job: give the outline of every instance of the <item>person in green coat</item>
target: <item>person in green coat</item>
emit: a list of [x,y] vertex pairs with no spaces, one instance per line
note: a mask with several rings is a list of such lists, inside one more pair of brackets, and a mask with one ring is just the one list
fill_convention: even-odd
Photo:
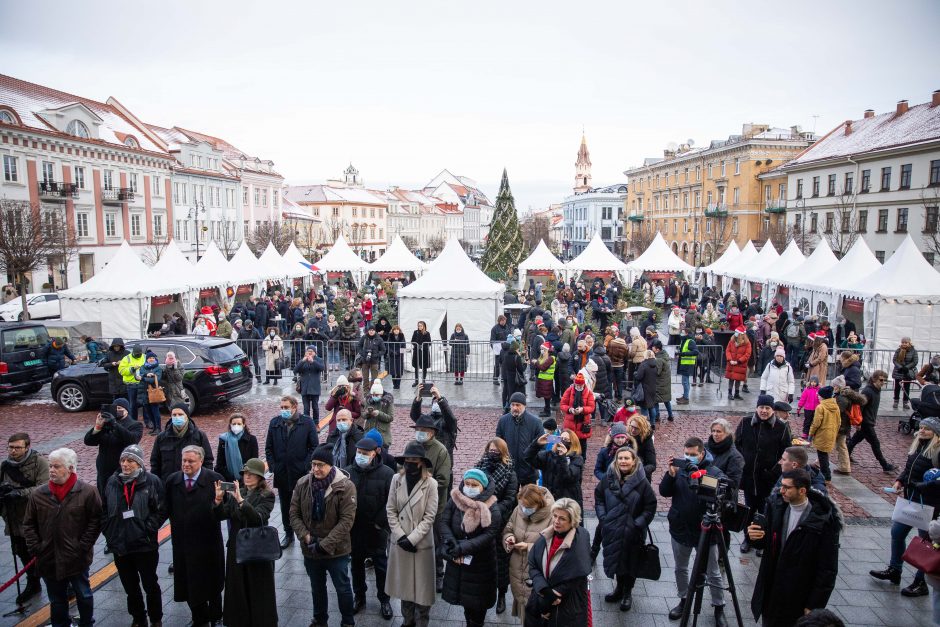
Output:
[[364,431],[368,431],[374,428],[382,435],[383,446],[390,447],[392,442],[392,434],[391,425],[394,419],[394,398],[391,393],[385,392],[380,379],[375,379],[366,398],[365,406],[361,415],[365,418]]
[[661,340],[654,340],[650,346],[655,356],[657,381],[656,390],[656,403],[657,401],[656,413],[658,418],[659,413],[658,404],[664,403],[667,413],[667,418],[670,422],[674,420],[672,405],[671,370],[670,358],[668,354],[664,349]]

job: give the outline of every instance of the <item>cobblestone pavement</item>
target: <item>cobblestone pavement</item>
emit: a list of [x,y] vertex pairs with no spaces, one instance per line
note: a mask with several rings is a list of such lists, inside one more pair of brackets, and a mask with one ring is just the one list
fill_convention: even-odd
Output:
[[[886,518],[870,518],[864,507],[833,488],[833,495],[851,523],[843,534],[839,581],[830,605],[852,625],[930,625],[929,599],[902,599],[896,587],[875,582],[866,574],[869,569],[883,567],[887,558],[888,527]],[[79,456],[80,476],[93,481],[95,450],[84,446],[81,438],[94,421],[94,411],[69,414],[56,407],[45,390],[31,397],[0,400],[3,435],[22,430],[29,431],[37,448],[44,452],[60,446],[74,447]],[[665,614],[675,602],[673,564],[664,516],[656,521],[653,531],[665,560],[662,581],[637,583],[634,611],[622,614],[602,600],[612,584],[597,569],[592,590],[596,625],[671,624]],[[454,461],[456,475],[475,463],[501,412],[491,405],[499,389],[487,383],[469,383],[461,388],[440,385],[455,407],[461,429]],[[732,407],[717,405],[713,386],[693,389],[691,409],[675,410],[675,422],[662,421],[656,432],[656,446],[661,469],[668,458],[681,454],[683,441],[691,435],[704,436],[711,418],[725,415],[734,425],[751,407],[753,393]],[[258,436],[262,450],[267,423],[276,414],[278,397],[289,389],[285,384],[283,390],[270,386],[256,386],[250,393],[193,418],[215,444],[229,414],[237,410],[248,415],[250,429]],[[311,619],[311,595],[302,562],[296,544],[277,565],[281,625],[308,625]],[[97,625],[127,625],[125,598],[118,579],[113,579],[96,592]],[[895,478],[883,473],[865,444],[856,449],[853,476],[890,505],[892,498],[880,490]],[[732,566],[747,624],[752,624],[748,607],[757,566],[754,555],[739,556],[734,542]],[[898,434],[896,417],[882,417],[877,428],[886,454],[893,463],[902,465],[912,436]],[[411,434],[408,410],[413,390],[407,386],[396,392],[396,420],[393,426],[393,453],[401,450]],[[172,582],[161,565],[166,616],[165,625],[185,625],[188,620],[186,605],[172,602]],[[603,429],[595,429],[589,442],[588,471],[583,482],[586,509],[589,515],[593,509],[593,466],[595,454],[603,441]],[[462,624],[462,611],[439,601],[432,610],[432,617],[445,625]],[[372,595],[366,612],[356,617],[359,625],[389,625],[379,616],[377,603]],[[0,539],[0,574],[13,573],[8,544]],[[14,587],[0,594],[0,615],[13,609]],[[102,554],[100,539],[93,570],[106,566],[110,559]],[[487,622],[516,622],[507,614],[498,616],[491,612]],[[169,542],[161,548],[161,560],[169,563]],[[142,445],[148,455],[154,438],[145,435]],[[668,501],[659,499],[660,517],[668,508]],[[396,627],[402,622],[395,603],[396,617],[390,624]],[[712,624],[712,616],[703,612],[703,624]],[[800,426],[794,416],[790,425],[797,433]],[[276,507],[272,525],[281,525]],[[14,619],[0,619],[0,625],[15,624]],[[652,482],[658,486],[661,470]],[[905,574],[904,584],[910,582],[910,573]],[[33,608],[45,602],[34,601]]]

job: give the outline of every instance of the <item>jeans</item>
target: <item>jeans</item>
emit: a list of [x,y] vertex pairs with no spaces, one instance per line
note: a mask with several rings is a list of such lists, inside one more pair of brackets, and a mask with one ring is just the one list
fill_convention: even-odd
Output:
[[659,416],[659,405],[658,403],[649,409],[641,407],[640,412],[649,419],[650,425],[654,428]]
[[303,408],[303,413],[311,418],[315,425],[319,419],[318,412],[319,395],[302,394]]
[[625,367],[612,367],[614,383],[614,395],[616,400],[620,400],[623,394],[623,391],[625,379]]
[[376,582],[376,597],[381,602],[387,602],[391,598],[385,592],[385,585],[388,559],[386,546],[379,549],[362,548],[358,549],[354,546],[351,558],[351,570],[353,590],[356,598],[364,598],[368,589],[366,580],[365,567],[365,558],[372,558]]
[[94,601],[89,582],[89,573],[87,569],[83,573],[74,576],[59,580],[43,577],[46,587],[51,609],[51,627],[70,627],[71,621],[69,614],[68,587],[70,583],[76,596],[76,605],[79,611],[81,627],[93,626],[94,620]]
[[[900,569],[903,567],[902,556],[907,547],[907,538],[913,527],[902,523],[893,522],[891,528],[891,553],[889,565],[893,568]],[[915,575],[914,583],[919,583],[924,581],[925,577],[923,571],[918,570]],[[918,535],[923,538],[927,538],[928,534],[926,531],[918,530]]]
[[498,381],[500,377],[501,363],[501,354],[495,354],[494,359],[493,380]]
[[328,347],[328,361],[327,370],[332,369],[333,365],[339,366],[340,358],[338,346],[332,343]]
[[128,412],[131,417],[135,420],[139,420],[140,417],[138,411],[140,407],[137,401],[139,384],[135,383],[129,383],[126,385],[127,391],[127,399],[130,405]]
[[158,404],[148,403],[143,405],[143,415],[144,427],[147,428],[147,427],[158,430],[160,429],[160,413]]
[[350,555],[320,559],[304,558],[304,566],[310,579],[313,605],[314,621],[323,624],[328,624],[328,597],[326,579],[328,573],[335,589],[341,616],[341,624],[346,625],[355,625],[353,596],[349,574]]
[[690,375],[681,375],[681,381],[683,392],[683,398],[687,400],[689,399],[691,383],[690,385]]
[[[692,601],[688,598],[690,571],[689,562],[695,547],[690,547],[683,545],[672,539],[672,545],[675,562],[675,574],[678,594],[680,598]],[[722,579],[718,564],[718,550],[716,545],[710,546],[705,575],[706,581],[709,586],[713,606],[724,606]]]
[[[668,418],[671,419],[673,418],[673,414],[672,405],[671,401],[666,401],[662,404],[664,404],[666,409]],[[657,418],[659,414],[658,407],[658,403],[657,405]]]
[[[158,551],[154,550],[140,553],[133,553],[122,556],[115,555],[114,560],[121,583],[127,595],[127,608],[129,614],[136,623],[146,624],[149,610],[149,621],[154,622],[161,621],[163,616],[161,587],[158,580],[157,571],[159,559]],[[146,595],[146,608],[144,602],[144,597],[141,591],[141,583]]]

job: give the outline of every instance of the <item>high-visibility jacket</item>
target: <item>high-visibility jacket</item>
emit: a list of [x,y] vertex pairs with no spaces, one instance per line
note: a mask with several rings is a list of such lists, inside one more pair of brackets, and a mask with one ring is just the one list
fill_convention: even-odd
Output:
[[551,363],[549,367],[545,370],[540,370],[537,375],[537,379],[550,380],[554,380],[554,374],[557,362],[557,361],[553,356],[549,356]]
[[680,357],[679,362],[680,366],[695,366],[697,357],[697,354],[689,352],[689,345],[694,340],[686,339],[683,344],[680,350]]
[[144,364],[146,358],[144,353],[141,353],[140,357],[135,358],[131,352],[119,362],[118,371],[122,375],[122,379],[125,384],[132,384],[138,382],[135,375],[136,371]]

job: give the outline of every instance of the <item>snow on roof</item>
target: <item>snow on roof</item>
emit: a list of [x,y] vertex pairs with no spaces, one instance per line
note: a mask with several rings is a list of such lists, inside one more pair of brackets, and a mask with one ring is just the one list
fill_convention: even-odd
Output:
[[501,297],[505,290],[504,286],[486,276],[469,258],[456,238],[451,238],[435,261],[421,277],[398,292],[399,298],[466,299],[492,299],[497,296]]
[[615,256],[606,246],[601,239],[599,232],[596,232],[587,246],[577,257],[566,264],[566,269],[578,271],[588,271],[592,270],[603,271],[622,271],[627,270],[628,266]]
[[734,264],[734,269],[725,273],[727,275],[736,278],[745,278],[749,276],[761,277],[763,273],[769,269],[771,265],[779,259],[779,254],[771,242],[767,240],[761,250],[753,259],[753,260],[745,265],[741,264]]
[[911,144],[940,140],[940,106],[932,106],[928,102],[908,108],[910,110],[898,116],[895,111],[851,121],[851,131],[849,135],[845,134],[846,121],[785,165],[783,169],[790,169],[797,166],[822,160],[848,156]]
[[827,272],[839,262],[824,239],[820,240],[814,251],[800,265],[781,275],[772,277],[771,281],[779,285],[785,285],[796,286],[805,281],[812,282]]
[[847,285],[843,291],[846,295],[867,298],[875,296],[894,297],[911,302],[926,303],[940,303],[940,275],[926,259],[908,234],[895,252],[880,268],[870,275],[860,275],[856,281]]
[[739,256],[741,251],[734,240],[732,240],[722,255],[710,265],[704,267],[703,271],[714,273],[720,273],[735,259]]
[[841,292],[846,285],[855,284],[859,281],[868,279],[883,266],[875,257],[863,238],[859,237],[846,255],[827,271],[817,275],[812,279],[805,279],[796,283],[797,287],[826,292]]
[[806,259],[793,239],[792,239],[782,254],[780,254],[778,259],[769,265],[762,268],[749,271],[745,278],[750,281],[755,282],[775,282],[774,278],[783,276],[803,263]]
[[125,240],[120,246],[117,252],[105,266],[85,282],[73,288],[61,291],[60,296],[65,299],[88,300],[127,299],[140,297],[142,293],[141,285],[147,286],[155,283],[154,271],[143,262]]
[[530,270],[565,270],[565,264],[558,259],[549,249],[544,240],[540,238],[540,242],[530,255],[519,264],[519,271]]
[[368,272],[395,272],[408,271],[418,273],[422,272],[429,266],[416,258],[404,243],[400,236],[396,234],[395,238],[380,258],[367,266]]
[[357,271],[367,270],[367,264],[357,255],[351,249],[341,233],[331,248],[316,264],[321,271],[332,271],[336,272]]
[[653,240],[644,252],[626,266],[630,269],[638,272],[655,271],[668,271],[691,272],[695,269],[676,255],[662,237],[658,231]]

